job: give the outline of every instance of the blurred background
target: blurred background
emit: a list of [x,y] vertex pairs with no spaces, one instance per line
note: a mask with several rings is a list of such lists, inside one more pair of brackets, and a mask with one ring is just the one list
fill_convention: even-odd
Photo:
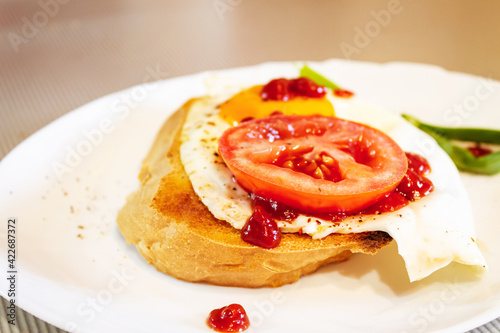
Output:
[[[119,90],[143,83],[146,74],[161,80],[202,71],[252,65],[267,61],[345,59],[378,62],[403,61],[432,64],[448,69],[496,79],[500,79],[500,2],[495,0],[476,1],[460,0],[353,0],[317,1],[295,0],[200,0],[184,1],[162,0],[85,0],[0,0],[0,159],[27,137],[55,119],[92,100]],[[6,323],[5,304],[0,309],[0,332],[59,332],[59,330],[24,312],[19,313],[19,325],[15,327]],[[474,332],[499,332],[499,322],[495,321]]]

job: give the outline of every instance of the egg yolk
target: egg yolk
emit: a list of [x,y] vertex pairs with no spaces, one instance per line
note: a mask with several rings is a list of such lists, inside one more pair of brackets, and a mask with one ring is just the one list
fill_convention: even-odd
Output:
[[220,111],[219,116],[234,127],[236,125],[246,118],[261,118],[266,117],[277,111],[285,115],[319,115],[335,117],[334,107],[326,97],[318,98],[311,98],[299,96],[289,100],[285,101],[270,100],[264,101],[261,96],[261,92],[264,86],[258,85],[252,87],[237,94],[219,106]]

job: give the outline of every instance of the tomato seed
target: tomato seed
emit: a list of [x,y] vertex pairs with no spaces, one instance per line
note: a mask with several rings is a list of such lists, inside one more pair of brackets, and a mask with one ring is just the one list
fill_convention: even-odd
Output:
[[319,167],[317,168],[316,168],[312,176],[317,179],[325,179],[324,175],[323,174],[323,173]]
[[324,164],[322,164],[321,163],[320,168],[323,173],[324,174],[328,177],[331,176],[331,172],[329,168]]
[[325,165],[330,167],[334,166],[335,162],[335,160],[331,157],[325,154],[322,154],[321,156],[322,160]]

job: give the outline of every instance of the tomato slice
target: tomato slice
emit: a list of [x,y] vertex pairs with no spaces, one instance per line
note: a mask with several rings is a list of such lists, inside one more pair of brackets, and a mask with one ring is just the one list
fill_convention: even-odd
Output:
[[269,117],[247,121],[225,131],[219,139],[219,152],[238,182],[249,191],[257,195],[275,200],[306,212],[345,212],[356,211],[371,205],[393,190],[399,183],[407,171],[407,159],[403,150],[389,136],[378,130],[365,125],[337,118],[321,116],[297,116],[278,115]]

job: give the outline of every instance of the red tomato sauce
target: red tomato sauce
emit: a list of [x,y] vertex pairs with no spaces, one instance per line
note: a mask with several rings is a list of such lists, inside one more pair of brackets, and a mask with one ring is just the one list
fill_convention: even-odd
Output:
[[364,214],[379,214],[398,210],[408,205],[410,201],[414,201],[424,197],[431,193],[433,189],[432,181],[425,177],[431,170],[429,163],[425,158],[419,155],[407,152],[408,166],[407,172],[395,190],[373,205],[366,208],[359,213]]
[[274,217],[269,214],[261,205],[255,205],[252,214],[243,227],[241,232],[241,236],[244,241],[248,243],[269,249],[278,246],[281,240],[281,233]]
[[476,145],[467,148],[476,158],[479,157],[491,154],[493,151],[492,149],[482,146],[479,144],[474,144]]
[[218,332],[240,332],[244,331],[249,328],[250,322],[245,310],[241,305],[237,304],[230,304],[230,305],[217,309],[211,311],[207,320],[207,325],[212,329]]
[[355,94],[352,92],[347,90],[341,89],[335,89],[333,92],[336,97],[347,98],[349,98],[353,96]]
[[265,101],[270,100],[283,101],[287,101],[297,97],[320,98],[324,97],[327,91],[326,87],[318,85],[313,81],[307,78],[300,77],[295,79],[289,79],[281,78],[272,80],[263,87],[261,94],[262,99]]
[[292,221],[301,213],[313,216],[325,220],[335,222],[340,222],[344,220],[349,216],[361,214],[379,214],[396,211],[408,205],[410,201],[414,201],[424,197],[431,193],[433,189],[432,181],[425,177],[431,170],[429,163],[425,158],[419,155],[407,152],[408,166],[407,172],[396,189],[386,195],[374,204],[359,211],[313,214],[301,211],[287,205],[268,198],[265,198],[252,194],[252,198],[254,211],[242,230],[242,239],[249,243],[268,249],[278,246],[281,239],[281,235],[276,220],[288,221]]

